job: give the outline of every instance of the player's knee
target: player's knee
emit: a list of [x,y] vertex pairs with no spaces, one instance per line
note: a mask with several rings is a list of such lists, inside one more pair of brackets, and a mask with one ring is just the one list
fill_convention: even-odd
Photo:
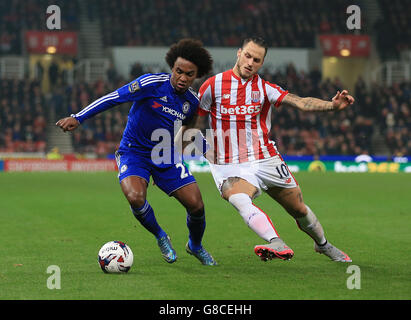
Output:
[[186,207],[187,211],[194,214],[194,215],[199,212],[204,212],[204,204],[201,198],[199,199],[192,199],[192,202],[188,203]]
[[193,194],[186,195],[183,203],[187,211],[191,213],[192,212],[200,212],[202,209],[204,212],[204,204],[201,195],[197,193],[191,193]]
[[225,180],[224,181],[221,186],[221,194],[224,199],[228,201],[228,200],[232,193],[232,190],[233,186],[241,179],[238,177],[230,177]]
[[299,218],[303,217],[307,215],[307,208],[305,204],[303,203],[301,203],[297,205],[292,207],[287,210],[294,218]]
[[258,189],[253,185],[247,181],[241,178],[237,177],[230,177],[224,181],[221,187],[221,194],[223,198],[224,199],[228,201],[230,197],[234,194],[244,193],[245,194],[252,198],[255,196],[258,191]]
[[204,206],[203,206],[199,208],[191,211],[189,210],[187,210],[188,215],[192,217],[203,218],[205,213]]
[[143,206],[145,202],[146,199],[145,194],[144,192],[136,191],[132,190],[132,191],[127,192],[126,197],[131,207],[135,208],[139,208]]

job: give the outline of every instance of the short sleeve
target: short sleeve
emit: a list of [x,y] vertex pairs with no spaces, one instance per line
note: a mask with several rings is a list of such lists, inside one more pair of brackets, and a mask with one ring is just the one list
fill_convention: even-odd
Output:
[[279,86],[278,85],[267,82],[265,82],[265,89],[267,94],[268,100],[269,98],[270,103],[276,107],[280,106],[282,101],[284,98],[289,92],[285,90]]
[[213,102],[212,93],[212,87],[209,80],[208,80],[203,83],[199,90],[199,95],[200,103],[199,107],[198,112],[199,115],[203,115],[207,114],[210,110],[211,106]]

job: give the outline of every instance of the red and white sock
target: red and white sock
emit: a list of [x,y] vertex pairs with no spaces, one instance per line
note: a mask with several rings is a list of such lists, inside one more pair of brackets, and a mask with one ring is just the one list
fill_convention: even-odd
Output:
[[243,193],[237,193],[229,197],[228,201],[235,207],[242,217],[245,223],[260,237],[268,242],[274,238],[280,237],[275,229],[271,220],[262,210],[253,204],[251,198],[247,194]]

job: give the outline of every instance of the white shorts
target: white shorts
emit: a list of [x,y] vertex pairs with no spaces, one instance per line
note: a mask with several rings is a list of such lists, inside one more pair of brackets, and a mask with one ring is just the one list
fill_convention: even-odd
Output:
[[258,190],[254,198],[260,195],[262,191],[265,191],[273,186],[284,188],[293,188],[298,186],[298,184],[285,162],[280,155],[278,155],[271,158],[236,164],[229,164],[219,165],[210,163],[210,169],[216,184],[221,194],[221,188],[225,180],[231,177],[238,177],[243,179],[255,186]]

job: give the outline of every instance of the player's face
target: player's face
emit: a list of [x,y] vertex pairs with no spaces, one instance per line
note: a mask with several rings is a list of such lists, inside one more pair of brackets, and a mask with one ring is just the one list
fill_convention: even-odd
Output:
[[244,79],[248,79],[255,75],[259,70],[262,66],[264,61],[265,49],[251,41],[251,42],[247,43],[244,47],[239,49],[237,53],[237,60],[236,64],[234,68],[234,73],[238,76]]
[[174,64],[174,66],[172,69],[171,83],[177,92],[183,93],[192,85],[193,81],[197,78],[198,68],[196,65],[189,61],[180,57],[178,57]]

